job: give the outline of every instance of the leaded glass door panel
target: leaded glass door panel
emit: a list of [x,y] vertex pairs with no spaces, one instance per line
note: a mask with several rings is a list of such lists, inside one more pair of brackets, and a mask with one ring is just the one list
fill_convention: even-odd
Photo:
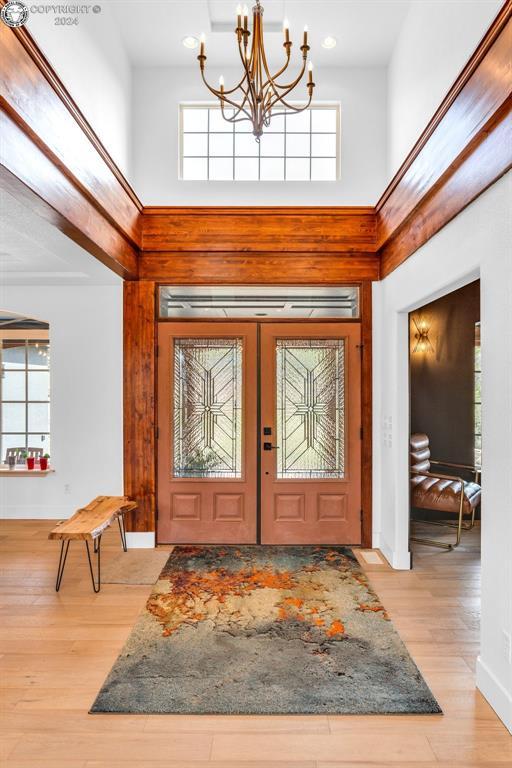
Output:
[[256,325],[249,323],[160,323],[159,339],[158,413],[159,417],[158,454],[158,539],[160,543],[256,543],[257,418]]
[[266,374],[262,376],[261,397],[261,505],[262,543],[277,544],[307,544],[336,543],[357,544],[361,542],[360,501],[361,497],[360,382],[360,325],[355,323],[307,323],[295,324],[282,323],[261,325],[261,365]]

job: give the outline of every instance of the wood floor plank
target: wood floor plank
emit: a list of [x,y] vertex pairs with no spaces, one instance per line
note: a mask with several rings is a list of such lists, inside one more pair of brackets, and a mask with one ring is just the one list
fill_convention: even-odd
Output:
[[145,726],[145,731],[149,733],[162,732],[195,732],[199,731],[217,733],[277,733],[282,732],[290,734],[295,733],[330,733],[328,718],[324,716],[302,716],[298,715],[284,716],[214,716],[204,715],[190,716],[156,715],[148,717]]
[[[208,765],[211,768],[317,768],[317,761],[295,761],[291,762],[287,760],[257,761],[244,761],[235,763],[231,761],[219,761],[205,763],[204,761],[154,761],[147,761],[137,762],[137,768],[207,768]],[[122,762],[88,761],[84,768],[126,768],[126,763]]]
[[476,734],[467,736],[455,734],[430,735],[427,737],[437,759],[447,762],[451,761],[464,764],[477,761],[500,763],[512,766],[512,739],[508,733],[481,736]]
[[[416,762],[365,762],[342,762],[338,761],[334,762],[327,762],[321,761],[317,763],[317,768],[417,768],[420,764]],[[503,763],[474,761],[459,763],[455,764],[456,768],[503,768]],[[441,761],[421,763],[421,768],[455,768],[453,761],[449,762]]]
[[195,733],[193,739],[187,734],[168,734],[162,735],[152,734],[150,738],[143,739],[136,732],[129,736],[124,734],[122,738],[117,735],[98,731],[92,739],[88,733],[30,733],[17,743],[10,755],[16,759],[35,759],[42,754],[48,759],[65,760],[70,753],[71,742],[73,758],[110,761],[115,760],[136,762],[142,760],[175,760],[209,760],[212,738],[209,734]]
[[61,761],[49,760],[40,757],[36,760],[21,760],[9,758],[8,764],[8,768],[85,768],[86,764],[85,761],[81,760],[69,759]]
[[393,760],[398,761],[415,760],[420,763],[437,759],[425,735],[411,735],[404,732],[399,739],[393,734],[379,734],[375,736],[367,732],[363,739],[360,734],[348,732],[328,735],[304,734],[267,734],[263,735],[245,734],[242,739],[239,735],[225,734],[217,734],[213,735],[212,760],[229,760],[233,761],[250,760],[269,760],[279,754],[291,760],[309,759],[314,760],[335,760],[343,756],[344,761],[374,761]]

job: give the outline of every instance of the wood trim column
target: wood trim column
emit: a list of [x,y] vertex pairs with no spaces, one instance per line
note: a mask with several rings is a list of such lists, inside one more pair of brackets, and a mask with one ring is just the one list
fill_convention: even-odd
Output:
[[156,474],[155,469],[156,451],[155,428],[156,345],[155,300],[155,283],[147,281],[124,282],[124,493],[138,503],[137,510],[127,515],[127,530],[134,532],[156,531]]

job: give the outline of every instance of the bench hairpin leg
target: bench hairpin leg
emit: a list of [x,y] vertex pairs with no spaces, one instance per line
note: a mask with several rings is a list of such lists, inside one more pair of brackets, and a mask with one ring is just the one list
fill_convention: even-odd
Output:
[[97,546],[96,541],[94,542],[95,550],[97,554],[97,578],[95,582],[90,553],[89,545],[87,539],[85,542],[87,553],[88,559],[91,578],[94,592],[97,593],[100,591],[101,584],[100,563],[101,541],[101,534],[97,540]]
[[58,569],[55,589],[58,592],[60,588],[67,556],[70,542],[70,540],[62,540],[61,547]]
[[128,552],[127,551],[126,532],[124,522],[124,514],[118,514],[118,521],[120,533],[121,537],[122,545],[124,552]]

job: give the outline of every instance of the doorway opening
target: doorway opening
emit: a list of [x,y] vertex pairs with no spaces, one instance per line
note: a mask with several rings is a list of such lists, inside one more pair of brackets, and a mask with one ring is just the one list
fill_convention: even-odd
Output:
[[[295,322],[217,321],[159,322],[158,393],[158,542],[167,543],[361,544],[361,324],[357,321],[310,321]],[[348,310],[359,312],[354,301]],[[186,312],[199,310],[188,306]]]
[[481,440],[481,369],[480,304],[480,281],[477,280],[410,313],[410,469],[411,507],[410,530],[415,552],[431,553],[455,549],[469,550],[479,558],[482,444]]

